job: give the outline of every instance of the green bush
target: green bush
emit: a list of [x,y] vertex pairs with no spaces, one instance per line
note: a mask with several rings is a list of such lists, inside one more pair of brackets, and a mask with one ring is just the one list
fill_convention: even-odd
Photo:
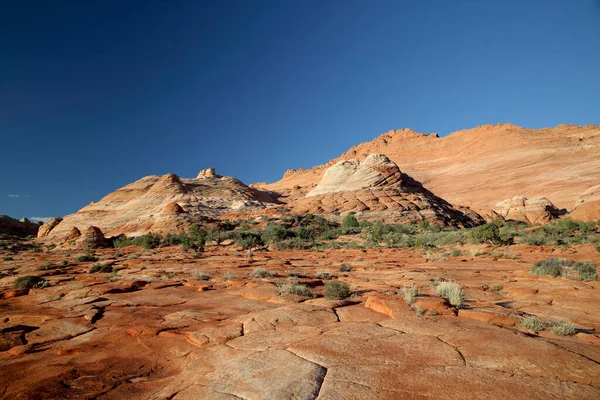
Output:
[[46,262],[37,269],[42,271],[47,270],[49,270],[53,268],[53,266],[52,262]]
[[339,270],[341,272],[349,272],[353,271],[353,268],[350,266],[344,263],[340,265]]
[[575,326],[571,323],[563,320],[564,321],[558,321],[554,323],[552,327],[552,331],[555,335],[560,336],[570,336],[575,334],[576,330]]
[[75,261],[80,262],[93,262],[97,261],[97,258],[94,256],[87,254],[82,254],[75,257]]
[[325,271],[317,271],[315,275],[316,278],[324,280],[331,279],[332,275],[329,273]]
[[148,233],[143,235],[136,237],[132,240],[132,244],[135,245],[140,246],[144,249],[153,249],[159,247],[161,243],[161,238],[159,234]]
[[359,233],[361,229],[359,227],[359,223],[353,213],[348,213],[344,218],[341,225],[341,229],[343,234],[350,234]]
[[293,238],[289,238],[275,243],[275,247],[280,250],[291,249],[295,249],[300,250],[312,248],[313,244],[311,242],[307,242],[297,237]]
[[534,316],[528,316],[523,318],[522,317],[520,324],[525,328],[532,331],[537,334],[544,329],[545,325],[543,321],[538,318]]
[[349,286],[345,283],[338,280],[330,280],[325,285],[324,294],[327,299],[338,300],[344,299],[348,297],[351,293]]
[[409,306],[413,304],[418,296],[420,295],[419,291],[414,287],[407,287],[403,289],[402,289],[399,294],[401,294],[403,297],[405,301]]
[[286,283],[278,286],[280,293],[285,293],[293,295],[297,295],[308,298],[314,298],[315,296],[306,285],[294,283]]
[[436,294],[440,296],[445,297],[449,302],[449,303],[459,309],[463,304],[465,300],[465,295],[461,287],[455,282],[444,281],[438,283],[436,287]]
[[556,258],[552,257],[546,259],[540,260],[535,263],[533,267],[529,270],[530,274],[537,276],[548,276],[557,277],[562,276],[570,279],[583,280],[597,280],[599,279],[596,266],[592,261],[579,261],[577,262],[561,258]]
[[98,264],[94,264],[89,270],[89,273],[109,273],[113,272],[113,268],[112,266],[100,263],[96,263]]
[[207,281],[210,280],[211,276],[209,273],[201,271],[193,271],[191,274],[193,277],[199,280],[203,280]]
[[44,287],[47,285],[47,281],[45,281],[42,277],[36,276],[29,276],[25,276],[19,277],[15,280],[13,284],[13,288],[18,290],[21,289],[28,289]]
[[270,271],[264,268],[256,268],[252,271],[251,276],[251,277],[258,278],[264,278],[270,276],[272,276],[271,275]]
[[477,244],[488,243],[494,246],[498,246],[502,244],[502,239],[500,235],[500,231],[497,225],[492,223],[488,223],[471,229],[468,234],[469,239],[471,243]]
[[247,230],[249,231],[235,231],[235,242],[240,246],[245,249],[249,249],[263,245],[263,241],[259,232],[255,231]]
[[266,244],[271,244],[279,242],[289,238],[293,236],[293,232],[290,231],[284,227],[279,224],[273,222],[269,222],[264,230],[262,231],[261,236],[262,241]]

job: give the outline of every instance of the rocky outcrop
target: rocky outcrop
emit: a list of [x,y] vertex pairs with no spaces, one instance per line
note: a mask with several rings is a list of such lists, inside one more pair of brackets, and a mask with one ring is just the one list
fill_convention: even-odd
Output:
[[209,169],[205,169],[201,170],[197,176],[197,179],[218,178],[222,177],[221,176],[216,174],[216,172],[215,168],[207,168]]
[[85,248],[94,249],[101,248],[106,246],[106,241],[105,237],[100,228],[93,226],[89,226],[84,232],[81,236],[76,242],[78,247]]
[[184,230],[192,224],[214,218],[237,208],[242,204],[244,209],[256,209],[275,204],[275,196],[267,192],[248,187],[236,178],[230,177],[222,177],[214,173],[214,169],[202,170],[198,178],[192,179],[181,178],[174,174],[168,174],[161,176],[147,176],[109,194],[97,202],[93,202],[76,213],[67,216],[61,221],[52,221],[40,236],[64,239],[75,226],[83,232],[90,226],[97,227],[108,236],[123,234],[134,236],[149,232],[166,233]]
[[361,162],[354,159],[338,162],[326,171],[320,183],[303,197],[288,201],[287,206],[297,213],[312,213],[337,214],[353,211],[360,213],[363,219],[399,223],[415,223],[426,221],[438,225],[461,226],[474,226],[484,221],[477,213],[467,209],[459,210],[426,189],[418,182],[400,171],[399,167],[382,154],[371,154]]
[[38,238],[44,237],[49,235],[48,234],[63,220],[59,217],[55,217],[50,220],[42,225],[39,229],[37,234]]
[[[294,186],[308,192],[321,181],[326,170],[341,161],[353,159],[364,160],[369,154],[382,153],[401,167],[402,171],[422,183],[426,188],[455,205],[464,205],[476,210],[493,209],[495,204],[506,198],[506,194],[525,193],[532,197],[549,197],[558,208],[571,209],[581,193],[594,186],[599,185],[600,167],[600,125],[575,126],[571,125],[559,125],[553,128],[528,129],[510,124],[480,126],[455,132],[441,138],[434,134],[421,134],[409,129],[391,130],[370,141],[354,146],[345,153],[325,164],[309,169],[288,170],[280,181],[269,184],[259,184],[258,188],[292,194]],[[584,216],[588,214],[583,207],[580,212]]]
[[576,219],[588,221],[595,221],[600,220],[600,185],[595,185],[583,192],[575,202],[573,209],[569,215],[569,217]]
[[306,195],[309,197],[331,193],[351,191],[369,188],[382,187],[390,186],[401,182],[402,174],[397,165],[389,160],[384,154],[371,154],[361,162],[355,159],[340,161],[326,170],[320,183]]
[[10,217],[6,215],[0,215],[0,234],[4,234],[24,237],[29,236],[36,236],[40,227],[39,223],[32,222],[25,218],[18,220],[14,218]]
[[559,217],[562,213],[559,209],[554,206],[550,200],[540,197],[527,198],[523,196],[514,196],[513,198],[504,200],[496,204],[496,210],[501,217],[506,220],[521,221],[531,224],[548,222]]

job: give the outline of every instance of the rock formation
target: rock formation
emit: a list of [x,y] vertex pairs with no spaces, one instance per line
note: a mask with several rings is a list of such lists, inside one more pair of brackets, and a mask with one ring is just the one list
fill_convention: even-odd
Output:
[[62,221],[54,220],[45,225],[39,237],[62,238],[68,235],[72,228],[76,227],[83,232],[91,226],[97,227],[108,236],[116,236],[120,234],[138,235],[151,231],[161,233],[180,231],[197,222],[216,217],[233,209],[255,209],[274,204],[276,200],[273,194],[248,187],[236,178],[218,176],[213,169],[202,170],[196,179],[183,179],[174,174],[168,174],[161,176],[148,176],[115,191],[97,202],[93,202],[76,213],[66,216]]
[[361,212],[363,218],[372,220],[379,219],[389,222],[406,223],[417,223],[424,220],[438,225],[469,226],[484,222],[480,216],[469,210],[459,210],[427,190],[419,183],[407,175],[402,173],[396,164],[391,161],[383,154],[371,154],[361,162],[355,159],[340,161],[328,169],[324,174],[321,182],[304,197],[293,198],[285,205],[298,213],[318,213],[335,214],[350,211]]
[[496,210],[501,217],[506,220],[522,221],[530,224],[547,222],[558,217],[562,214],[560,210],[555,207],[550,200],[540,197],[527,198],[523,196],[515,196],[510,199],[504,200],[496,204]]
[[37,236],[41,238],[42,237],[48,236],[48,235],[62,220],[63,219],[59,217],[55,217],[50,220],[42,225],[39,229],[37,235]]
[[23,237],[30,236],[36,236],[40,227],[39,223],[32,222],[25,218],[18,220],[14,218],[10,217],[6,215],[0,215],[0,234],[14,235]]
[[[508,124],[482,126],[455,132],[441,138],[434,134],[426,135],[407,129],[389,131],[371,141],[352,147],[349,151],[325,164],[309,169],[289,170],[280,181],[270,184],[257,184],[255,187],[288,194],[300,190],[308,192],[320,182],[326,170],[340,161],[352,159],[364,160],[370,153],[384,153],[406,173],[422,183],[428,189],[455,205],[466,205],[475,210],[491,210],[499,201],[524,192],[532,197],[543,196],[551,199],[558,208],[572,209],[580,194],[594,186],[600,185],[600,125],[575,126],[571,125],[559,125],[553,128],[527,129]],[[582,208],[581,215],[588,215]]]
[[590,221],[600,220],[600,185],[595,185],[583,192],[576,201],[573,207],[573,211],[569,215],[571,218]]

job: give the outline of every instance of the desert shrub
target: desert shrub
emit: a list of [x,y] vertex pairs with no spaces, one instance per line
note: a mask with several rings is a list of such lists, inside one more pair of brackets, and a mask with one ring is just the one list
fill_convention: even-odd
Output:
[[308,298],[314,298],[315,296],[306,285],[294,283],[286,283],[278,285],[280,293],[285,293],[293,295],[297,295],[302,296]]
[[596,265],[590,261],[579,261],[577,262],[561,258],[556,258],[553,257],[537,261],[531,269],[529,270],[530,274],[537,276],[548,276],[557,277],[562,276],[570,279],[583,280],[598,280],[598,275]]
[[7,256],[9,257],[3,257],[3,259],[1,260],[6,261],[12,261],[14,260],[13,257]]
[[191,274],[193,277],[199,280],[203,280],[207,281],[210,280],[211,276],[209,273],[202,271],[193,271]]
[[344,263],[340,265],[339,270],[341,272],[350,272],[354,269],[352,267]]
[[488,223],[471,229],[468,234],[468,237],[471,243],[477,244],[486,243],[492,244],[493,246],[497,246],[503,244],[499,228],[496,224],[492,223]]
[[418,247],[443,246],[466,242],[465,241],[465,236],[463,232],[459,231],[443,231],[439,232],[426,232],[421,234],[415,235],[415,246]]
[[317,231],[315,227],[313,226],[302,226],[297,228],[295,232],[295,236],[299,239],[307,241],[311,241],[314,240],[317,235]]
[[275,247],[280,250],[291,249],[301,250],[305,249],[309,249],[313,244],[305,241],[297,237],[293,238],[289,238],[275,243]]
[[270,276],[272,276],[271,275],[270,271],[264,268],[256,268],[252,271],[251,276],[251,277],[258,278],[264,278]]
[[563,273],[563,267],[569,263],[569,260],[564,259],[560,258],[551,257],[543,260],[538,260],[534,265],[534,267],[529,270],[529,273],[536,276],[545,276],[547,275],[555,277],[561,276]]
[[412,307],[412,311],[413,309],[419,316],[423,316],[425,315],[425,311],[422,307],[418,306],[414,307]]
[[94,264],[89,270],[89,273],[109,273],[113,272],[113,268],[112,266],[101,263],[96,263],[98,264]]
[[567,321],[561,320],[563,321],[558,321],[552,324],[552,331],[555,335],[560,336],[570,336],[575,334],[576,330],[575,326],[571,323]]
[[75,261],[80,262],[93,262],[97,261],[97,258],[94,256],[87,254],[82,254],[75,257]]
[[281,225],[273,222],[269,222],[264,230],[262,231],[261,236],[262,241],[266,244],[270,244],[279,242],[284,240],[293,236],[293,232],[290,231]]
[[493,286],[489,287],[489,291],[494,292],[498,292],[502,291],[503,287],[502,285],[491,285]]
[[543,321],[540,319],[534,316],[528,316],[523,318],[522,318],[520,322],[521,326],[536,333],[536,334],[543,330],[545,325]]
[[416,246],[415,236],[403,233],[389,232],[384,237],[384,241],[388,247],[399,248],[407,248]]
[[[573,279],[584,280],[598,280],[598,275],[596,266],[593,262],[589,261],[581,261],[574,263],[570,266],[572,270],[567,276]],[[575,274],[572,273],[574,270]]]
[[343,234],[351,234],[358,233],[360,232],[360,228],[359,223],[354,214],[352,213],[348,213],[343,219],[342,221],[341,228]]
[[237,275],[232,273],[224,273],[222,276],[223,279],[225,280],[229,280],[237,278]]
[[251,230],[243,230],[239,231],[235,231],[234,236],[235,243],[245,249],[249,249],[263,245],[263,243],[260,232]]
[[345,283],[338,280],[333,280],[329,281],[325,284],[324,294],[327,299],[331,299],[338,300],[347,298],[351,294],[349,286]]
[[69,261],[67,260],[63,260],[58,264],[62,267],[67,267],[69,265]]
[[455,249],[450,253],[452,257],[459,257],[463,255],[463,252],[461,250]]
[[448,300],[449,303],[459,309],[464,303],[465,299],[465,294],[460,286],[455,282],[448,281],[444,281],[438,283],[435,289],[437,295],[444,297]]
[[399,294],[401,294],[408,305],[412,305],[415,301],[416,297],[420,295],[419,291],[414,287],[407,287],[403,289],[402,289]]
[[161,243],[161,238],[159,234],[148,233],[143,235],[136,237],[132,240],[132,244],[135,245],[140,246],[144,249],[153,249],[159,247]]
[[13,284],[13,289],[26,289],[39,288],[47,286],[48,282],[41,277],[37,276],[32,276],[28,275],[26,276],[18,277]]
[[43,270],[41,271],[48,270],[49,270],[53,268],[53,266],[52,262],[47,262],[45,263],[39,267],[38,266],[38,270]]
[[122,248],[128,246],[133,245],[133,240],[129,238],[126,235],[122,234],[109,240],[112,242],[112,247],[117,248]]
[[520,239],[520,243],[522,243],[534,246],[540,246],[545,245],[548,243],[548,239],[544,233],[539,231],[537,232],[530,232],[523,235]]
[[184,233],[174,234],[170,233],[166,235],[161,244],[161,247],[166,247],[171,246],[180,245],[189,237]]
[[331,278],[332,276],[331,274],[325,271],[317,271],[315,275],[317,277],[315,278],[326,280]]

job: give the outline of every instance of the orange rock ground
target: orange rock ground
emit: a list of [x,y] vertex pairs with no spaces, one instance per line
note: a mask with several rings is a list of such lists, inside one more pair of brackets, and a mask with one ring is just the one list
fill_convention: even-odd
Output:
[[[515,259],[494,259],[489,254],[473,255],[491,248],[467,246],[460,248],[463,256],[427,261],[420,250],[389,249],[305,251],[256,251],[250,264],[245,253],[230,246],[210,247],[199,259],[174,247],[146,251],[136,248],[97,250],[101,262],[120,268],[116,274],[87,272],[94,262],[73,262],[76,255],[61,251],[20,253],[1,263],[0,299],[0,398],[5,399],[301,399],[461,399],[470,398],[511,399],[600,399],[600,283],[529,276],[528,270],[536,260],[552,256],[600,262],[599,254],[592,245],[576,245],[565,250],[517,245],[509,247]],[[317,294],[323,294],[323,280],[315,278],[316,271],[325,271],[350,285],[354,294],[346,300],[327,300],[321,296],[300,303],[298,297],[280,295],[276,286],[295,274]],[[527,313],[548,320],[569,320],[578,328],[575,336],[555,336],[552,331],[528,332],[518,322]],[[431,292],[429,281],[435,279],[454,280],[467,292],[466,306],[457,311]],[[17,292],[11,290],[13,280],[22,275],[43,275],[52,285],[42,289]],[[407,286],[416,286],[423,295],[416,300],[425,313],[422,317],[409,308],[397,291]],[[39,271],[38,267],[49,261],[56,265],[66,259],[75,265]],[[254,268],[266,268],[274,275],[264,278],[250,277]],[[210,280],[199,280],[194,270],[211,274]],[[338,271],[343,262],[354,269],[345,273]]]

